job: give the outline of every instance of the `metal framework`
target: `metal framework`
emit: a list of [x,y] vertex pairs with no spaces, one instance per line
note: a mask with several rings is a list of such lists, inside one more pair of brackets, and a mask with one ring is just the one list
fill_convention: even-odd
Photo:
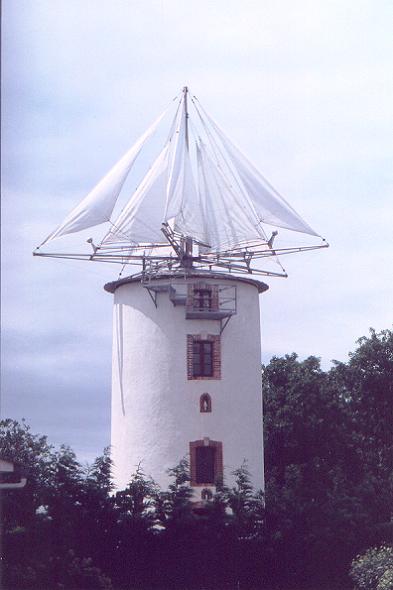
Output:
[[[218,283],[205,285],[206,289],[211,290],[213,297],[213,290],[215,290],[216,298],[216,304],[208,308],[201,309],[195,306],[195,300],[193,295],[190,300],[188,290],[189,285],[185,280],[179,281],[179,275],[169,276],[165,275],[166,280],[160,281],[154,281],[155,277],[147,276],[141,277],[141,283],[146,290],[156,308],[158,307],[157,295],[160,293],[168,293],[170,300],[174,306],[185,306],[185,319],[190,320],[201,319],[218,320],[220,323],[220,333],[221,335],[233,315],[237,314],[237,291],[235,285],[225,285]],[[202,278],[210,278],[208,274]],[[183,279],[187,279],[187,275],[183,275]],[[198,283],[195,284],[198,289]],[[217,277],[217,273],[213,274]]]
[[[161,227],[164,240],[158,243],[136,244],[123,235],[125,241],[114,242],[109,245],[102,242],[96,246],[90,237],[87,241],[92,247],[92,253],[58,253],[42,252],[39,247],[32,254],[36,256],[78,260],[87,260],[95,262],[116,263],[124,267],[128,265],[141,267],[141,274],[142,280],[156,277],[163,274],[171,274],[184,276],[191,272],[210,270],[216,272],[233,272],[239,274],[251,274],[276,277],[288,276],[279,262],[282,272],[276,272],[264,270],[258,267],[258,262],[269,257],[278,257],[288,254],[328,247],[324,239],[320,245],[280,248],[274,248],[273,243],[278,232],[274,230],[269,240],[263,237],[257,240],[247,241],[220,251],[211,251],[209,245],[201,243],[189,236],[185,236],[175,232],[168,223],[164,222]],[[188,89],[185,85],[183,92],[185,115],[185,145],[189,153],[189,136]],[[192,101],[201,120],[201,113],[193,97]],[[110,221],[113,230],[119,229]],[[212,134],[206,130],[210,138]],[[168,255],[168,245],[171,249]],[[118,236],[122,235],[119,230]]]
[[[323,244],[310,246],[279,248],[273,248],[273,241],[277,232],[273,232],[272,237],[267,241],[257,241],[241,244],[236,247],[218,252],[210,252],[207,245],[196,241],[189,237],[185,237],[174,232],[166,222],[161,227],[166,242],[152,244],[132,245],[114,244],[110,246],[96,246],[91,239],[88,240],[93,250],[92,254],[76,253],[57,253],[41,252],[38,247],[33,253],[34,256],[91,261],[96,262],[116,263],[124,266],[129,265],[141,267],[141,279],[150,279],[169,272],[174,275],[186,276],[188,273],[200,270],[209,270],[247,274],[253,274],[262,276],[287,277],[287,273],[269,271],[258,268],[257,262],[266,258],[329,247],[324,239]],[[172,248],[172,252],[160,254],[160,250],[168,249],[168,245]],[[194,246],[199,246],[199,253],[194,255]]]

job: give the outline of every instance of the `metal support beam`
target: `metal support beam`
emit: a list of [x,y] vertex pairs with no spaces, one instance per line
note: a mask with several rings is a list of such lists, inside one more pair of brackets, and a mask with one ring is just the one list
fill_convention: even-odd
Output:
[[[147,291],[154,304],[156,308],[158,307],[157,302],[157,294],[154,290],[152,293],[152,291],[149,287],[145,286],[145,288]],[[153,293],[155,294],[152,294]]]
[[228,316],[225,321],[221,320],[220,321],[220,335],[221,335],[228,324],[232,316],[232,315]]

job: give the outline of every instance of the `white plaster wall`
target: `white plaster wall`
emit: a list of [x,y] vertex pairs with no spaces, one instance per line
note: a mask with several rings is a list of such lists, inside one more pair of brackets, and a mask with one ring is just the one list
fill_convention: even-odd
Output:
[[[220,322],[216,320],[185,320],[185,306],[173,306],[167,292],[157,294],[157,309],[144,287],[138,282],[121,285],[115,290],[114,315],[112,408],[112,429],[111,440],[116,488],[123,489],[140,462],[145,473],[166,489],[169,481],[166,471],[177,464],[189,451],[189,442],[207,437],[223,443],[224,476],[226,484],[234,483],[230,472],[247,459],[255,488],[263,488],[263,451],[259,298],[256,286],[238,281],[225,281],[225,285],[237,285],[237,314],[232,317],[221,336],[221,380],[187,380],[187,334],[220,334]],[[199,397],[206,392],[212,397],[212,413],[199,413]],[[213,284],[221,283],[216,279],[204,281]]]

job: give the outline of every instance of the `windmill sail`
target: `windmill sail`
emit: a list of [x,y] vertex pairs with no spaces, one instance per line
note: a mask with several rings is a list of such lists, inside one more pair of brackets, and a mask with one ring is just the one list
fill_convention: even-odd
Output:
[[209,155],[205,145],[201,144],[198,149],[199,169],[199,185],[202,197],[202,202],[205,209],[205,216],[209,221],[209,234],[208,243],[213,251],[218,251],[235,246],[247,240],[256,239],[266,239],[263,233],[257,226],[257,222],[252,209],[246,201],[239,200],[233,186],[215,162]]
[[319,236],[300,216],[285,200],[278,192],[263,176],[259,171],[230,140],[224,133],[213,119],[204,111],[204,114],[216,133],[229,157],[258,213],[261,221],[267,224],[291,230],[316,236]]
[[110,230],[103,240],[101,244],[123,242],[133,244],[163,241],[163,236],[160,230],[165,211],[165,201],[162,197],[166,189],[169,160],[169,144],[167,144],[157,158],[151,168],[130,200],[117,219],[114,220]]
[[69,213],[60,226],[59,226],[47,237],[41,245],[62,235],[77,232],[100,224],[106,221],[109,221],[122,187],[130,171],[132,166],[146,141],[154,133],[166,112],[165,110],[148,129],[100,181],[80,203]]
[[[288,245],[272,244],[278,231],[267,237],[268,225],[318,238],[319,236],[268,182],[257,169],[227,137],[217,124],[202,108],[194,96],[192,100],[197,115],[190,123],[187,102],[188,89],[185,88],[177,106],[168,139],[139,185],[117,217],[113,217],[113,211],[118,197],[135,160],[148,138],[155,132],[166,110],[76,208],[74,208],[64,221],[42,244],[62,235],[72,233],[109,221],[111,225],[99,245],[93,245],[93,254],[68,255],[34,252],[42,256],[68,257],[126,264],[142,264],[145,273],[148,263],[154,262],[155,271],[163,272],[177,268],[182,272],[196,264],[198,268],[210,269],[214,266],[240,272],[276,275],[254,265],[258,260],[269,258],[276,262],[279,255],[327,246],[326,242],[304,246],[302,241]],[[193,242],[199,245],[199,253],[194,252]],[[190,144],[190,132],[196,141]]]
[[188,143],[187,124],[187,115],[185,101],[183,101],[179,122],[176,132],[175,144],[173,147],[173,153],[171,169],[169,175],[167,191],[167,204],[165,213],[164,222],[173,222],[175,230],[180,234],[193,237],[198,240],[205,241],[206,237],[205,224],[203,212],[200,205],[198,193],[193,174]]
[[112,228],[103,240],[102,244],[113,242],[124,241],[136,244],[140,243],[159,242],[165,240],[161,230],[162,223],[173,221],[177,231],[186,235],[201,234],[201,212],[197,205],[197,191],[194,182],[188,150],[185,145],[185,133],[186,115],[184,107],[179,111],[173,137],[166,145],[118,218],[113,221]]

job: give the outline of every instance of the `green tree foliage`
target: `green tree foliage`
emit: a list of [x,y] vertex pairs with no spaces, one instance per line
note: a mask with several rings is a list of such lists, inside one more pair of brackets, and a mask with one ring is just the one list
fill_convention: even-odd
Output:
[[29,484],[23,493],[24,501],[20,502],[15,494],[4,491],[3,496],[3,522],[4,530],[8,531],[22,523],[27,523],[34,519],[35,511],[39,506],[46,503],[53,477],[55,467],[54,454],[54,449],[47,441],[47,437],[32,434],[29,426],[23,420],[20,424],[16,420],[7,419],[0,422],[1,435],[0,440],[0,456],[19,465],[28,479]]
[[351,445],[355,450],[358,460],[351,471],[351,475],[357,488],[357,492],[361,506],[367,506],[365,517],[365,525],[371,544],[378,544],[392,536],[391,511],[393,492],[393,434],[392,430],[393,418],[393,331],[385,330],[380,333],[370,330],[370,337],[364,337],[359,340],[357,350],[351,354],[347,364],[337,362],[331,372],[332,379],[343,400],[346,417],[350,422]]
[[368,549],[364,554],[359,556],[354,559],[351,565],[350,576],[356,584],[356,590],[393,590],[393,546],[380,546],[382,547]]
[[112,461],[110,455],[110,448],[109,446],[104,449],[102,456],[96,458],[92,465],[87,467],[86,474],[86,485],[90,495],[95,495],[97,501],[106,499],[113,489],[113,484],[111,478]]
[[75,555],[74,551],[70,550],[60,557],[56,557],[50,556],[47,562],[37,559],[21,567],[21,563],[10,564],[7,574],[7,588],[28,590],[32,588],[44,590],[113,590],[111,580],[103,574],[100,568],[94,566],[91,558],[80,558]]
[[[63,588],[63,580],[68,580],[68,588],[76,589],[84,586],[77,586],[76,573],[79,567],[78,579],[91,578],[93,586],[88,586],[86,581],[85,587],[108,588],[107,580],[85,555],[101,558],[102,554],[98,549],[103,546],[98,541],[103,539],[104,522],[103,513],[111,510],[108,500],[108,474],[108,453],[97,459],[87,475],[77,460],[75,454],[69,447],[63,446],[56,452],[44,436],[33,435],[27,425],[9,419],[1,422],[0,455],[16,463],[27,476],[27,486],[19,490],[2,490],[1,497],[3,532],[3,549],[5,553],[4,581],[8,588]],[[80,555],[69,558],[75,548]],[[70,586],[72,575],[75,579]],[[101,497],[101,505],[96,500]],[[102,511],[97,513],[100,506]]]
[[169,474],[172,479],[167,491],[162,493],[159,498],[162,524],[168,528],[175,527],[178,529],[193,520],[193,513],[191,509],[190,501],[192,496],[192,491],[189,485],[190,480],[189,469],[189,463],[187,459],[183,458],[178,465],[169,470]]
[[351,354],[349,364],[337,363],[327,374],[321,370],[319,360],[313,356],[301,362],[294,354],[281,358],[274,358],[264,370],[266,489],[266,529],[277,565],[276,577],[283,571],[303,585],[315,579],[321,585],[333,571],[341,579],[354,553],[389,538],[389,523],[393,496],[390,477],[393,448],[391,432],[392,382],[391,378],[393,365],[392,347],[393,335],[389,330],[377,335],[373,330],[370,337],[361,339],[357,350]]
[[148,530],[155,525],[154,499],[158,491],[157,485],[151,479],[146,477],[140,465],[139,465],[135,473],[131,475],[130,482],[124,491],[121,491],[116,494],[115,503],[117,510],[117,516],[118,522],[130,520],[134,523],[140,523],[142,529]]
[[51,542],[55,545],[57,553],[62,554],[68,549],[75,547],[80,541],[80,536],[83,532],[80,519],[83,515],[83,511],[84,489],[83,491],[84,477],[83,470],[78,462],[74,451],[67,446],[62,445],[59,451],[55,454],[54,463],[54,471],[51,489],[51,493],[48,504],[48,513],[54,524],[52,528],[52,537]]
[[255,492],[251,482],[251,475],[248,469],[246,460],[242,465],[231,474],[235,477],[235,486],[226,491],[227,504],[232,513],[232,525],[235,529],[236,535],[239,539],[247,540],[257,539],[262,536],[264,517],[264,494],[260,491]]
[[128,588],[139,587],[149,581],[155,570],[151,568],[150,556],[154,551],[154,528],[156,523],[155,498],[158,492],[157,486],[151,479],[146,477],[140,464],[135,473],[131,475],[130,481],[125,490],[116,493],[114,500],[114,506],[116,522],[112,544],[116,549],[113,555],[111,570],[116,572],[116,582]]
[[80,558],[75,555],[74,551],[71,550],[66,553],[66,558],[58,558],[54,559],[56,570],[61,572],[60,579],[56,587],[60,590],[113,590],[112,581],[102,573],[100,569],[94,566],[91,558]]
[[[1,456],[14,461],[22,467],[28,478],[27,488],[2,494],[5,561],[5,588],[33,590],[55,589],[110,588],[112,583],[117,589],[180,590],[221,590],[228,589],[250,590],[348,588],[351,584],[347,575],[353,556],[363,554],[353,562],[351,573],[359,588],[386,590],[392,586],[392,569],[383,565],[391,554],[391,549],[366,550],[370,547],[383,545],[391,539],[392,475],[393,445],[392,426],[393,390],[393,332],[386,330],[361,339],[346,363],[336,362],[328,372],[323,371],[317,358],[300,359],[294,354],[272,359],[263,370],[266,496],[252,489],[250,475],[245,463],[234,472],[236,484],[229,488],[220,481],[212,498],[204,504],[191,505],[189,466],[186,458],[170,471],[171,482],[167,490],[161,490],[138,468],[125,489],[114,494],[110,477],[111,465],[109,448],[88,468],[81,467],[72,449],[65,446],[56,451],[43,436],[33,435],[26,424],[7,419],[1,423],[0,444]],[[374,580],[374,586],[365,586],[361,580]]]

